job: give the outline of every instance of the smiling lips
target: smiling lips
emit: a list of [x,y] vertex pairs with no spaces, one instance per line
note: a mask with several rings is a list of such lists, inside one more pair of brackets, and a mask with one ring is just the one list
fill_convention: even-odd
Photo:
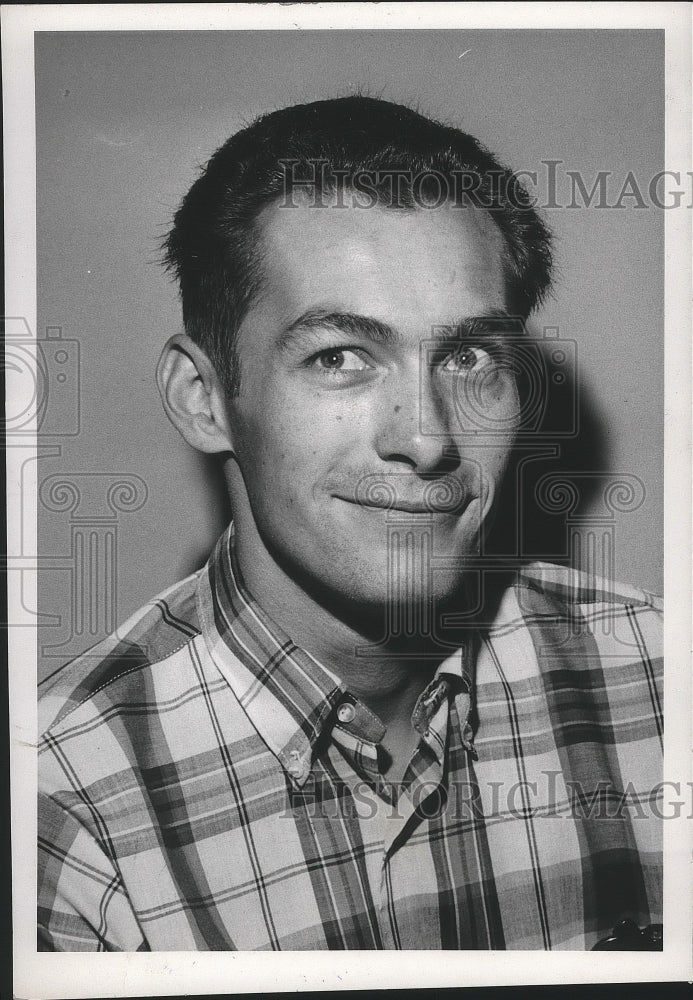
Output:
[[341,491],[332,495],[347,503],[367,509],[403,512],[413,514],[438,514],[461,515],[474,496],[460,484],[459,480],[449,477],[434,480],[427,483],[422,494],[419,489],[415,498],[398,489],[392,481],[374,477],[369,477],[360,481],[354,494],[350,495]]
[[405,512],[414,514],[453,513],[460,513],[459,509],[453,510],[448,506],[437,507],[431,504],[418,503],[400,500],[393,503],[388,501],[378,502],[374,500],[369,502],[362,500],[340,497],[338,497],[346,502],[365,509]]

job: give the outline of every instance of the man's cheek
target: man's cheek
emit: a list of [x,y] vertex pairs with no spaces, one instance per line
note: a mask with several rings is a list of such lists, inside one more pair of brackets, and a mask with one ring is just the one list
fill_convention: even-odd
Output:
[[508,438],[499,446],[494,449],[491,455],[486,468],[486,477],[488,481],[488,486],[492,491],[494,495],[497,495],[508,474],[508,469],[512,446],[512,438]]
[[313,486],[319,479],[320,470],[317,450],[308,441],[297,449],[291,435],[283,435],[281,440],[267,440],[247,455],[247,463],[250,467],[248,478],[253,484],[253,492],[264,507],[275,507],[296,514],[313,494]]
[[514,388],[500,384],[488,392],[483,400],[483,406],[479,406],[479,429],[495,436],[497,440],[504,440],[506,434],[511,437],[519,421],[520,400]]

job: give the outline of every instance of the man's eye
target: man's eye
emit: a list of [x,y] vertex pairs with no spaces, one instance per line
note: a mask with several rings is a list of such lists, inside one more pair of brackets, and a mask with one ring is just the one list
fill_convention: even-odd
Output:
[[462,345],[450,354],[447,357],[442,367],[445,372],[471,372],[486,367],[492,360],[490,355],[481,348],[468,345]]
[[354,350],[340,349],[334,349],[321,352],[313,358],[313,365],[319,369],[329,373],[365,371],[371,367],[361,355]]

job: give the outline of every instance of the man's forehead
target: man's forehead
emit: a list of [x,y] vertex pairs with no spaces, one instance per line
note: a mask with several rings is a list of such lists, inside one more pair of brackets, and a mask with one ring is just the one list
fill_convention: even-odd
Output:
[[492,219],[485,210],[446,205],[438,208],[407,210],[377,207],[372,209],[318,207],[303,203],[290,207],[275,205],[266,208],[259,219],[261,263],[263,291],[260,298],[280,299],[285,321],[290,322],[306,310],[329,306],[333,312],[354,312],[394,320],[397,311],[425,311],[431,323],[450,325],[462,319],[506,307],[507,266],[504,240]]
[[[296,239],[307,241],[318,238],[325,241],[350,239],[384,245],[404,235],[415,234],[437,246],[457,244],[459,252],[485,253],[490,259],[504,255],[505,247],[503,237],[488,211],[467,203],[461,204],[446,202],[435,207],[403,208],[377,205],[362,207],[345,197],[343,202],[335,203],[328,200],[323,206],[304,195],[293,203],[273,202],[265,207],[258,216],[259,231],[266,241],[289,250]],[[393,249],[404,248],[398,243]]]

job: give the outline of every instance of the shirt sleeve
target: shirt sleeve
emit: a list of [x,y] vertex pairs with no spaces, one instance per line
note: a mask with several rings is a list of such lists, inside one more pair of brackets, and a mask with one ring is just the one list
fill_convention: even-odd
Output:
[[40,794],[38,808],[38,951],[135,951],[148,949],[117,869],[91,833],[62,805],[51,796]]

